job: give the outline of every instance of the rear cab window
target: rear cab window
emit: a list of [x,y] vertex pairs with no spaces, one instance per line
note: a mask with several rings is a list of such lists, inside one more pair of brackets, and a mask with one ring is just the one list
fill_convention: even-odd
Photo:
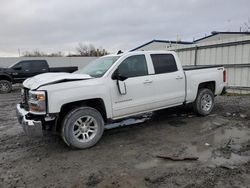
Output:
[[159,74],[175,72],[178,71],[178,70],[174,56],[171,54],[150,54],[152,61],[155,72],[155,74]]
[[31,69],[34,71],[40,71],[44,69],[48,70],[46,69],[48,69],[48,65],[46,61],[42,60],[37,60],[35,61],[30,61],[31,65]]

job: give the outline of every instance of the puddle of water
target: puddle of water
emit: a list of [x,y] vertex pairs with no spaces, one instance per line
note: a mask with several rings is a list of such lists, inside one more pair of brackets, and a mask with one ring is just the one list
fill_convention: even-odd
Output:
[[[222,164],[236,165],[246,163],[249,159],[250,161],[250,156],[243,156],[230,152],[234,149],[239,151],[241,149],[241,145],[240,144],[247,142],[250,138],[250,130],[248,129],[233,127],[234,128],[229,128],[227,129],[223,128],[219,129],[213,134],[210,135],[200,143],[197,144],[199,145],[194,145],[188,146],[186,152],[191,155],[199,157],[199,161],[204,162],[210,162],[216,165],[224,165]],[[231,147],[231,151],[229,148],[228,151],[229,152],[226,156],[220,149],[218,149],[218,152],[214,152],[212,151],[217,151],[216,148],[220,148],[226,147],[227,146]],[[208,147],[205,143],[209,143]]]
[[[242,156],[238,154],[234,153],[228,148],[228,154],[223,153],[223,149],[220,149],[227,146],[229,139],[233,140],[231,144],[236,146],[246,142],[250,139],[250,130],[245,128],[239,128],[235,127],[226,129],[222,127],[215,132],[215,133],[210,135],[204,139],[199,143],[195,145],[189,145],[186,150],[183,156],[188,156],[199,157],[198,161],[206,164],[218,166],[235,166],[246,163],[250,160],[250,156]],[[193,161],[180,161],[174,162],[169,160],[165,160],[154,158],[153,159],[136,164],[134,168],[141,169],[148,169],[160,166],[172,167],[178,165],[191,165]],[[211,145],[205,145],[205,143],[209,143]]]
[[217,130],[215,134],[210,135],[210,138],[207,139],[211,142],[210,143],[208,142],[210,144],[216,145],[222,143],[228,143],[231,138],[234,144],[235,143],[240,144],[246,142],[250,139],[250,130],[241,128],[234,127],[229,129],[226,129],[222,128]]
[[217,117],[213,117],[209,119],[208,119],[205,121],[201,122],[201,125],[200,125],[202,129],[201,128],[201,133],[205,132],[209,132],[211,130],[222,126],[228,123],[230,121],[228,120],[223,118]]
[[241,156],[237,154],[231,153],[231,155],[229,159],[222,157],[216,157],[211,159],[211,162],[219,166],[224,165],[238,165],[243,164],[249,161],[250,160],[250,156]]

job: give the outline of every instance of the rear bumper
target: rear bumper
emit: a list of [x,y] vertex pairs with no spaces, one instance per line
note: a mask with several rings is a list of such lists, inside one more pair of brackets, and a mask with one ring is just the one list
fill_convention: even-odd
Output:
[[26,135],[33,137],[36,136],[42,136],[43,134],[43,132],[42,121],[30,119],[28,119],[27,114],[28,116],[29,112],[22,108],[21,108],[20,104],[17,104],[16,108],[16,112],[18,120],[19,123],[21,124]]

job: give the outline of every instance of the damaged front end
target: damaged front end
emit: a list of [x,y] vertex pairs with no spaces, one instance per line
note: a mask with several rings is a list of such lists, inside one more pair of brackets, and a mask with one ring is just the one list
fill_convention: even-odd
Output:
[[88,75],[81,74],[59,73],[45,73],[26,79],[23,83],[24,87],[21,92],[22,99],[21,103],[17,104],[16,111],[19,123],[21,124],[23,128],[25,133],[29,136],[40,136],[49,130],[50,131],[56,132],[56,128],[59,111],[58,114],[54,114],[49,113],[48,104],[48,91],[38,89],[44,86],[63,83],[66,82],[70,82],[91,79],[92,77]]
[[51,115],[46,113],[47,106],[46,93],[47,92],[37,91],[30,91],[29,89],[25,88],[21,91],[22,97],[22,102],[16,105],[16,112],[18,120],[18,121],[22,126],[24,131],[28,136],[33,137],[40,136],[44,135],[45,132],[55,130],[55,128],[57,116],[56,114]]

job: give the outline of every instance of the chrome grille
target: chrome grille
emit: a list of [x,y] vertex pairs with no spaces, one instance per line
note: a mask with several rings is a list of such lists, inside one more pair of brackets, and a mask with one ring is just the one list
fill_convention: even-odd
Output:
[[29,89],[25,88],[23,88],[22,98],[22,102],[23,106],[27,111],[28,109],[28,103],[29,93]]

